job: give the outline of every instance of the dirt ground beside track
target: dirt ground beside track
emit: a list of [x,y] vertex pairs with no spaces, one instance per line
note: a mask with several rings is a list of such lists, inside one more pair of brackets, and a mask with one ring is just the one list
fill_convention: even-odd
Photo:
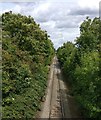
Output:
[[52,63],[50,67],[50,71],[48,84],[46,92],[45,100],[42,104],[42,110],[38,113],[38,117],[41,118],[81,118],[80,110],[79,110],[77,105],[74,99],[70,94],[69,96],[69,90],[68,85],[64,82],[63,78],[59,64],[57,57],[55,56]]

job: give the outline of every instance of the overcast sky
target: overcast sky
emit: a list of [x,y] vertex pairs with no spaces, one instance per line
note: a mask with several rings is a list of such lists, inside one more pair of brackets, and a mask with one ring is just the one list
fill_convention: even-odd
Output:
[[79,27],[82,22],[87,17],[85,16],[89,16],[91,18],[98,17],[99,15],[99,1],[101,0],[2,0],[2,1],[0,4],[0,13],[12,10],[15,13],[20,13],[26,15],[30,15],[34,18],[37,23],[39,23],[42,29],[47,31],[50,36],[51,39],[54,44],[55,48],[57,48],[63,44],[65,42],[70,41],[74,42],[75,39],[78,35],[79,37]]

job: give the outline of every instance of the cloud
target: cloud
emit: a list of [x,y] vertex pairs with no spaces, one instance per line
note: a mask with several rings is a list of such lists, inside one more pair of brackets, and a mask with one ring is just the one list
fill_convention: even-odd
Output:
[[100,0],[79,0],[78,3],[78,5],[82,8],[86,8],[95,9],[95,8],[99,9],[99,4]]
[[22,6],[17,5],[11,10],[16,13],[20,13],[22,8],[20,7]]
[[60,29],[61,29],[64,28],[62,29],[67,28],[77,28],[78,26],[78,25],[73,19],[72,21],[67,19],[67,20],[64,21],[60,21],[56,22],[56,27]]
[[77,9],[70,12],[69,14],[72,15],[97,15],[99,12],[99,10],[94,8],[93,9],[89,8],[84,8],[86,9],[82,8],[77,8]]
[[[4,2],[11,1],[13,4],[10,9],[10,4],[3,9],[3,11],[8,11],[12,10],[13,12],[20,13],[26,15],[31,15],[35,20],[40,25],[42,29],[47,31],[50,36],[50,38],[53,42],[56,49],[57,48],[67,41],[71,41],[74,42],[74,40],[78,35],[79,37],[79,27],[82,22],[87,17],[85,16],[89,16],[92,18],[98,16],[98,8],[99,4],[98,4],[100,0],[63,0],[19,0],[21,1],[15,0],[4,0]],[[6,4],[8,4],[7,2]]]
[[[15,13],[21,13],[22,7],[21,6],[16,4],[15,7],[13,4],[7,3],[9,4],[3,3],[2,3],[1,7],[2,5],[1,9],[1,13],[4,13],[9,11],[13,11]],[[9,6],[10,4],[11,6],[12,7]],[[7,7],[7,5],[8,5],[8,6]]]
[[[6,2],[4,3],[12,2],[13,3],[14,2],[19,2],[20,3],[25,2],[23,3],[28,2],[35,2],[36,0],[1,0],[0,2],[4,2],[2,3]],[[38,0],[39,1],[41,0]]]

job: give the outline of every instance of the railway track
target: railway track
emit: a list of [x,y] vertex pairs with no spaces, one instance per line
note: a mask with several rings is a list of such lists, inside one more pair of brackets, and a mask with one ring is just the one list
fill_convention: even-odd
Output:
[[61,99],[60,94],[60,86],[59,81],[57,76],[58,74],[58,70],[56,64],[57,66],[56,61],[56,59],[54,65],[53,63],[54,67],[53,75],[52,84],[51,94],[50,105],[50,109],[49,118],[62,118],[62,113],[61,104],[61,100],[60,97]]
[[[67,117],[71,118],[70,117],[69,106],[66,105],[68,104],[66,100],[67,100],[66,91],[66,86],[64,86],[64,84],[62,80],[61,72],[59,66],[59,64],[57,58],[55,58],[54,66],[53,77],[52,83],[51,96],[50,105],[50,109],[49,118],[58,118],[62,119]],[[67,113],[67,109],[68,109],[68,113]],[[65,108],[66,106],[67,108]],[[68,114],[68,116],[66,115]]]
[[55,57],[53,61],[53,64],[51,65],[49,79],[48,87],[47,88],[46,99],[43,105],[42,112],[41,110],[40,118],[48,118],[46,119],[56,118],[61,119],[61,120],[65,118],[78,118],[78,115],[76,113],[77,109],[75,109],[76,107],[74,103],[70,101],[73,99],[69,97],[67,93],[68,93],[68,89],[64,81],[63,80],[63,79],[60,68],[59,63],[57,58]]

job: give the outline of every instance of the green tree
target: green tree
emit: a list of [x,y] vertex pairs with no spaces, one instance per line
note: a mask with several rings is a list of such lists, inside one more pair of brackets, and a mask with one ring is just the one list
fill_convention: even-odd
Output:
[[57,50],[57,55],[59,59],[62,64],[62,68],[64,72],[65,70],[64,74],[67,75],[70,82],[72,86],[73,94],[79,103],[81,107],[84,111],[85,117],[95,118],[99,120],[100,120],[101,108],[101,93],[100,95],[101,88],[100,90],[101,82],[101,32],[101,22],[100,18],[94,18],[92,21],[88,16],[81,25],[80,28],[80,36],[78,37],[77,38],[74,45],[71,45],[75,47],[65,47],[69,45],[68,43],[65,44]]
[[17,119],[24,118],[33,118],[33,117],[38,109],[40,109],[40,104],[41,100],[45,93],[45,91],[47,84],[48,70],[48,66],[51,62],[52,57],[53,59],[54,53],[54,49],[53,44],[49,38],[47,32],[41,30],[40,26],[34,20],[31,16],[27,17],[20,14],[15,14],[10,11],[3,14],[2,15],[2,47],[3,71],[2,80],[3,86],[2,90],[3,94],[3,118],[13,118]]

